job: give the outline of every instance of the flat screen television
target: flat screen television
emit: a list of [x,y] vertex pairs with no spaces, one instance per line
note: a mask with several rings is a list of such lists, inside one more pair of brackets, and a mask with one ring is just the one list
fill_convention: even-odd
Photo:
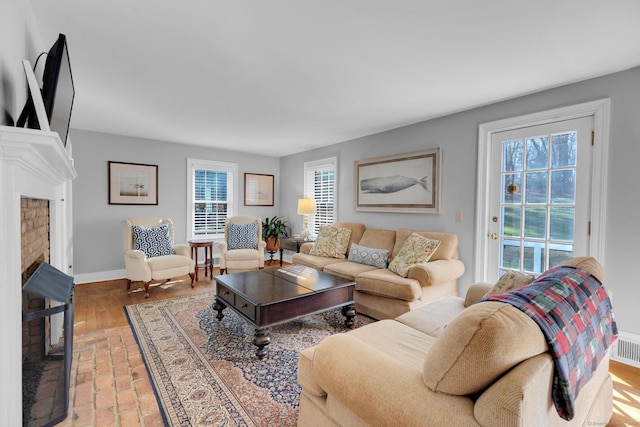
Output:
[[[75,92],[65,34],[60,35],[47,54],[43,76],[41,94],[51,131],[57,132],[64,146],[66,145]],[[32,98],[30,96],[16,124],[21,127],[26,125],[31,128],[40,129]]]

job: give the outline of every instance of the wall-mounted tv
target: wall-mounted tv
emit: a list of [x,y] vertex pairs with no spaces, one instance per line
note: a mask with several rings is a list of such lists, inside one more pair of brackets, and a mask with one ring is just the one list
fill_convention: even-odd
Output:
[[[51,131],[57,132],[62,142],[66,146],[71,115],[75,93],[66,39],[65,35],[59,33],[59,37],[48,52],[43,73],[41,94]],[[17,122],[17,126],[26,126],[33,128],[40,129],[32,98],[30,96]]]

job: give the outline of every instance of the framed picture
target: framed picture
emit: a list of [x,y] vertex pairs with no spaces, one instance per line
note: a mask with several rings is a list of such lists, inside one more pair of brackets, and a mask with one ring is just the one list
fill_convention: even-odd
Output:
[[127,163],[108,161],[109,177],[109,204],[134,205],[158,205],[158,166],[154,165]]
[[246,173],[244,175],[244,191],[245,197],[244,206],[274,206],[274,175]]
[[440,213],[441,186],[440,181],[441,152],[440,147],[422,151],[368,159],[354,162],[355,176],[355,211],[386,212],[433,213]]

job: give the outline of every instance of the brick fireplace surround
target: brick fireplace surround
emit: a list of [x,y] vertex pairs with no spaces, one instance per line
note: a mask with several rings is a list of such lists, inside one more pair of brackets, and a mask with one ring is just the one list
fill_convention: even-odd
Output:
[[[49,200],[21,198],[21,258],[22,284],[33,274],[39,262],[49,262]],[[41,361],[44,355],[49,349],[45,343],[49,342],[49,328],[44,319],[36,319],[22,324],[22,356],[32,361]],[[45,308],[41,298],[33,298],[28,294],[24,294],[22,302],[22,313],[34,312]]]
[[[0,329],[0,416],[0,425],[22,425],[22,395],[21,391],[22,357],[22,271],[33,262],[23,258],[22,239],[22,219],[21,208],[24,200],[35,199],[49,206],[49,264],[67,274],[72,275],[72,246],[71,181],[77,177],[71,156],[71,142],[65,148],[56,133],[46,131],[0,126],[0,243],[0,283],[3,289],[0,299],[0,319],[3,325]],[[41,250],[36,256],[44,255]]]

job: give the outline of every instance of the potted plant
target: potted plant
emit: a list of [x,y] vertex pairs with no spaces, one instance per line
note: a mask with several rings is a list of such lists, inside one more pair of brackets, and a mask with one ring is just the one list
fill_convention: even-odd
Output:
[[288,236],[287,231],[287,222],[276,215],[271,218],[265,218],[262,222],[262,237],[267,244],[266,251],[274,252],[279,250],[280,243],[279,241],[280,237],[284,237]]

